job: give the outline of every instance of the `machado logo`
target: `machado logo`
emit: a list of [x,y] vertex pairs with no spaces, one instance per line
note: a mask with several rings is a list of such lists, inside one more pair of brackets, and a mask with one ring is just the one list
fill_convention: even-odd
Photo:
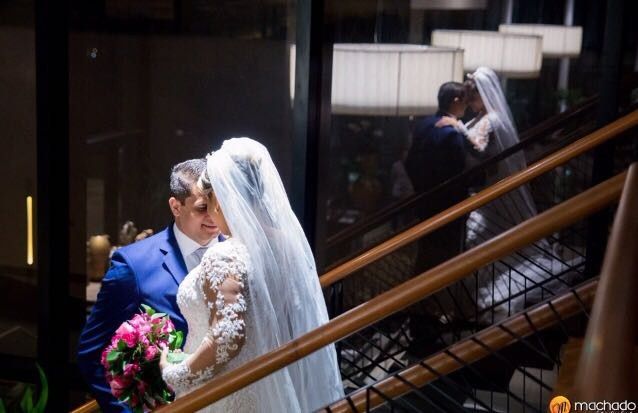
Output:
[[571,410],[571,405],[570,400],[565,397],[560,395],[555,397],[550,401],[549,408],[549,413],[569,413]]
[[586,402],[576,401],[573,406],[569,399],[562,395],[558,395],[551,400],[549,404],[549,413],[560,413],[581,412],[614,413],[625,413],[636,412],[637,406],[635,402],[625,400],[622,402],[609,402],[605,400],[597,402]]

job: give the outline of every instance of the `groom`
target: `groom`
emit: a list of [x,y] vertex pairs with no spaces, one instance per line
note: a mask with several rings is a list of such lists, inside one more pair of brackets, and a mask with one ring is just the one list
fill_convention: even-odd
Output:
[[[435,115],[424,118],[415,127],[413,143],[406,161],[406,169],[417,193],[426,193],[446,181],[461,173],[465,169],[466,145],[464,135],[451,126],[437,127],[437,122],[444,116],[459,118],[463,116],[466,108],[463,84],[456,82],[448,82],[441,85],[437,96],[439,107]],[[458,220],[420,239],[418,252],[416,274],[426,270],[452,257],[460,252],[464,224],[464,220]],[[430,194],[421,216],[425,219],[465,199],[468,194],[466,186],[459,184],[451,185],[447,184],[443,190],[438,190]]]
[[103,412],[130,412],[125,405],[118,402],[111,394],[100,359],[102,351],[109,343],[116,329],[140,310],[140,304],[146,304],[158,311],[168,314],[177,329],[187,333],[187,325],[176,304],[177,287],[189,271],[198,265],[205,250],[214,243],[223,239],[216,224],[207,212],[207,197],[196,187],[197,179],[206,167],[205,159],[192,159],[174,166],[171,171],[169,204],[175,223],[156,235],[117,250],[111,260],[112,264],[104,279],[95,305],[81,334],[78,347],[78,364]]
[[[437,122],[444,116],[459,118],[463,116],[466,107],[463,84],[456,82],[448,82],[441,85],[438,94],[439,107],[436,114],[425,118],[416,125],[411,149],[406,160],[406,169],[417,193],[427,193],[446,181],[461,173],[465,167],[466,145],[464,135],[451,126],[437,127]],[[414,273],[418,274],[435,266],[460,253],[465,224],[465,219],[459,219],[419,239]],[[436,313],[437,307],[432,308],[434,303],[442,301],[445,307],[449,307],[446,302],[449,298],[447,294],[441,293],[423,301],[420,306],[413,307],[410,319],[410,331],[413,339],[409,350],[416,356],[422,356],[429,351],[427,346],[436,341],[435,331],[438,324]],[[465,199],[468,193],[467,188],[464,184],[446,185],[445,187],[429,194],[421,212],[422,219],[427,218]]]

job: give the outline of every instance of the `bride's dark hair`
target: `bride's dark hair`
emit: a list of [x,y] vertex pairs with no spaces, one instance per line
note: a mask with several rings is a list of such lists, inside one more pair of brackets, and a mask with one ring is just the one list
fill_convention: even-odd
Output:
[[463,84],[466,99],[471,100],[481,96],[477,86],[476,81],[472,78],[468,78]]
[[204,169],[200,175],[197,181],[197,185],[199,189],[207,195],[209,195],[212,191],[212,185],[209,178],[207,169]]

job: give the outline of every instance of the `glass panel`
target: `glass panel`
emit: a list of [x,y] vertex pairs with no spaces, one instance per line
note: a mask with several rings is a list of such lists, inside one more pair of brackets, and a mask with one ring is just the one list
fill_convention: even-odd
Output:
[[[569,136],[578,137],[595,128],[602,63],[605,4],[598,2],[512,2],[512,14],[507,16],[507,2],[410,0],[403,2],[376,1],[354,6],[353,2],[327,1],[327,10],[334,40],[332,83],[332,110],[327,173],[321,171],[320,176],[329,176],[326,221],[327,230],[326,253],[328,266],[414,223],[415,217],[408,214],[387,216],[365,229],[358,224],[372,219],[418,193],[421,180],[415,183],[406,169],[406,160],[425,118],[435,113],[438,89],[445,81],[462,81],[479,66],[491,64],[499,77],[498,81],[518,132],[518,140],[531,137],[552,136],[559,140]],[[635,56],[636,51],[635,28],[628,23],[623,29],[623,55],[620,102],[622,108],[627,108],[636,95]],[[460,59],[419,60],[415,55],[427,52],[431,45],[442,47],[464,48],[460,60],[462,69],[454,69]],[[527,147],[525,155],[529,163],[553,147],[546,140]],[[466,160],[456,171],[428,185],[430,189],[455,175],[482,162],[466,155]],[[470,176],[464,192],[470,193],[484,187],[479,176]],[[539,125],[550,118],[558,121],[551,130],[539,130]],[[448,168],[446,154],[441,152],[436,156],[441,168]],[[461,118],[464,123],[472,120],[477,113],[469,108]],[[410,59],[386,51],[401,48]],[[431,165],[422,165],[429,177],[436,174]],[[342,55],[344,47],[356,56],[346,60]],[[576,111],[573,117],[559,117],[564,110]],[[574,4],[573,10],[566,10],[566,4]],[[413,49],[418,45],[423,48],[422,53]],[[564,29],[566,20],[573,27]]]
[[[33,1],[8,1],[0,3],[0,121],[3,126],[2,138],[3,146],[2,162],[0,162],[0,184],[4,193],[0,209],[1,244],[0,253],[0,355],[35,357],[37,344],[37,308],[34,304],[37,300],[37,255],[34,250],[36,227],[36,126],[35,101],[36,97],[35,74],[35,43]],[[7,370],[2,369],[3,373],[11,373]],[[25,302],[33,304],[26,307]]]
[[112,249],[135,242],[136,237],[160,232],[173,223],[169,206],[169,176],[172,166],[188,159],[203,157],[230,137],[247,136],[262,142],[269,150],[285,184],[290,183],[292,134],[288,47],[289,38],[294,35],[294,3],[284,1],[250,2],[222,1],[133,1],[108,0],[99,3],[73,2],[69,42],[71,211],[74,221],[71,230],[71,265],[73,273],[86,274],[82,287],[89,309],[96,300]]
[[[70,40],[70,68],[71,132],[74,151],[71,161],[73,168],[79,172],[74,183],[78,211],[85,215],[81,237],[107,234],[112,245],[120,245],[119,232],[126,221],[133,221],[138,231],[148,228],[159,232],[171,219],[168,204],[168,176],[171,166],[183,160],[202,156],[219,146],[224,139],[234,136],[249,136],[261,141],[269,148],[286,184],[290,179],[291,105],[288,93],[287,8],[285,3],[248,5],[238,8],[233,3],[197,2],[176,6],[173,1],[156,3],[107,1],[104,10],[78,10]],[[77,250],[72,262],[78,271],[84,271],[84,253]]]

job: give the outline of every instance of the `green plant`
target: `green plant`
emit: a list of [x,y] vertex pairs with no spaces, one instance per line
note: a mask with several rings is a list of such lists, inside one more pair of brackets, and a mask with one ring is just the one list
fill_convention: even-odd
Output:
[[34,385],[27,385],[21,398],[19,404],[14,405],[12,409],[8,410],[9,405],[5,406],[4,402],[0,398],[0,413],[16,412],[25,413],[43,413],[45,410],[48,398],[48,382],[45,373],[37,363],[36,366],[38,370],[41,388],[39,398],[34,402]]

